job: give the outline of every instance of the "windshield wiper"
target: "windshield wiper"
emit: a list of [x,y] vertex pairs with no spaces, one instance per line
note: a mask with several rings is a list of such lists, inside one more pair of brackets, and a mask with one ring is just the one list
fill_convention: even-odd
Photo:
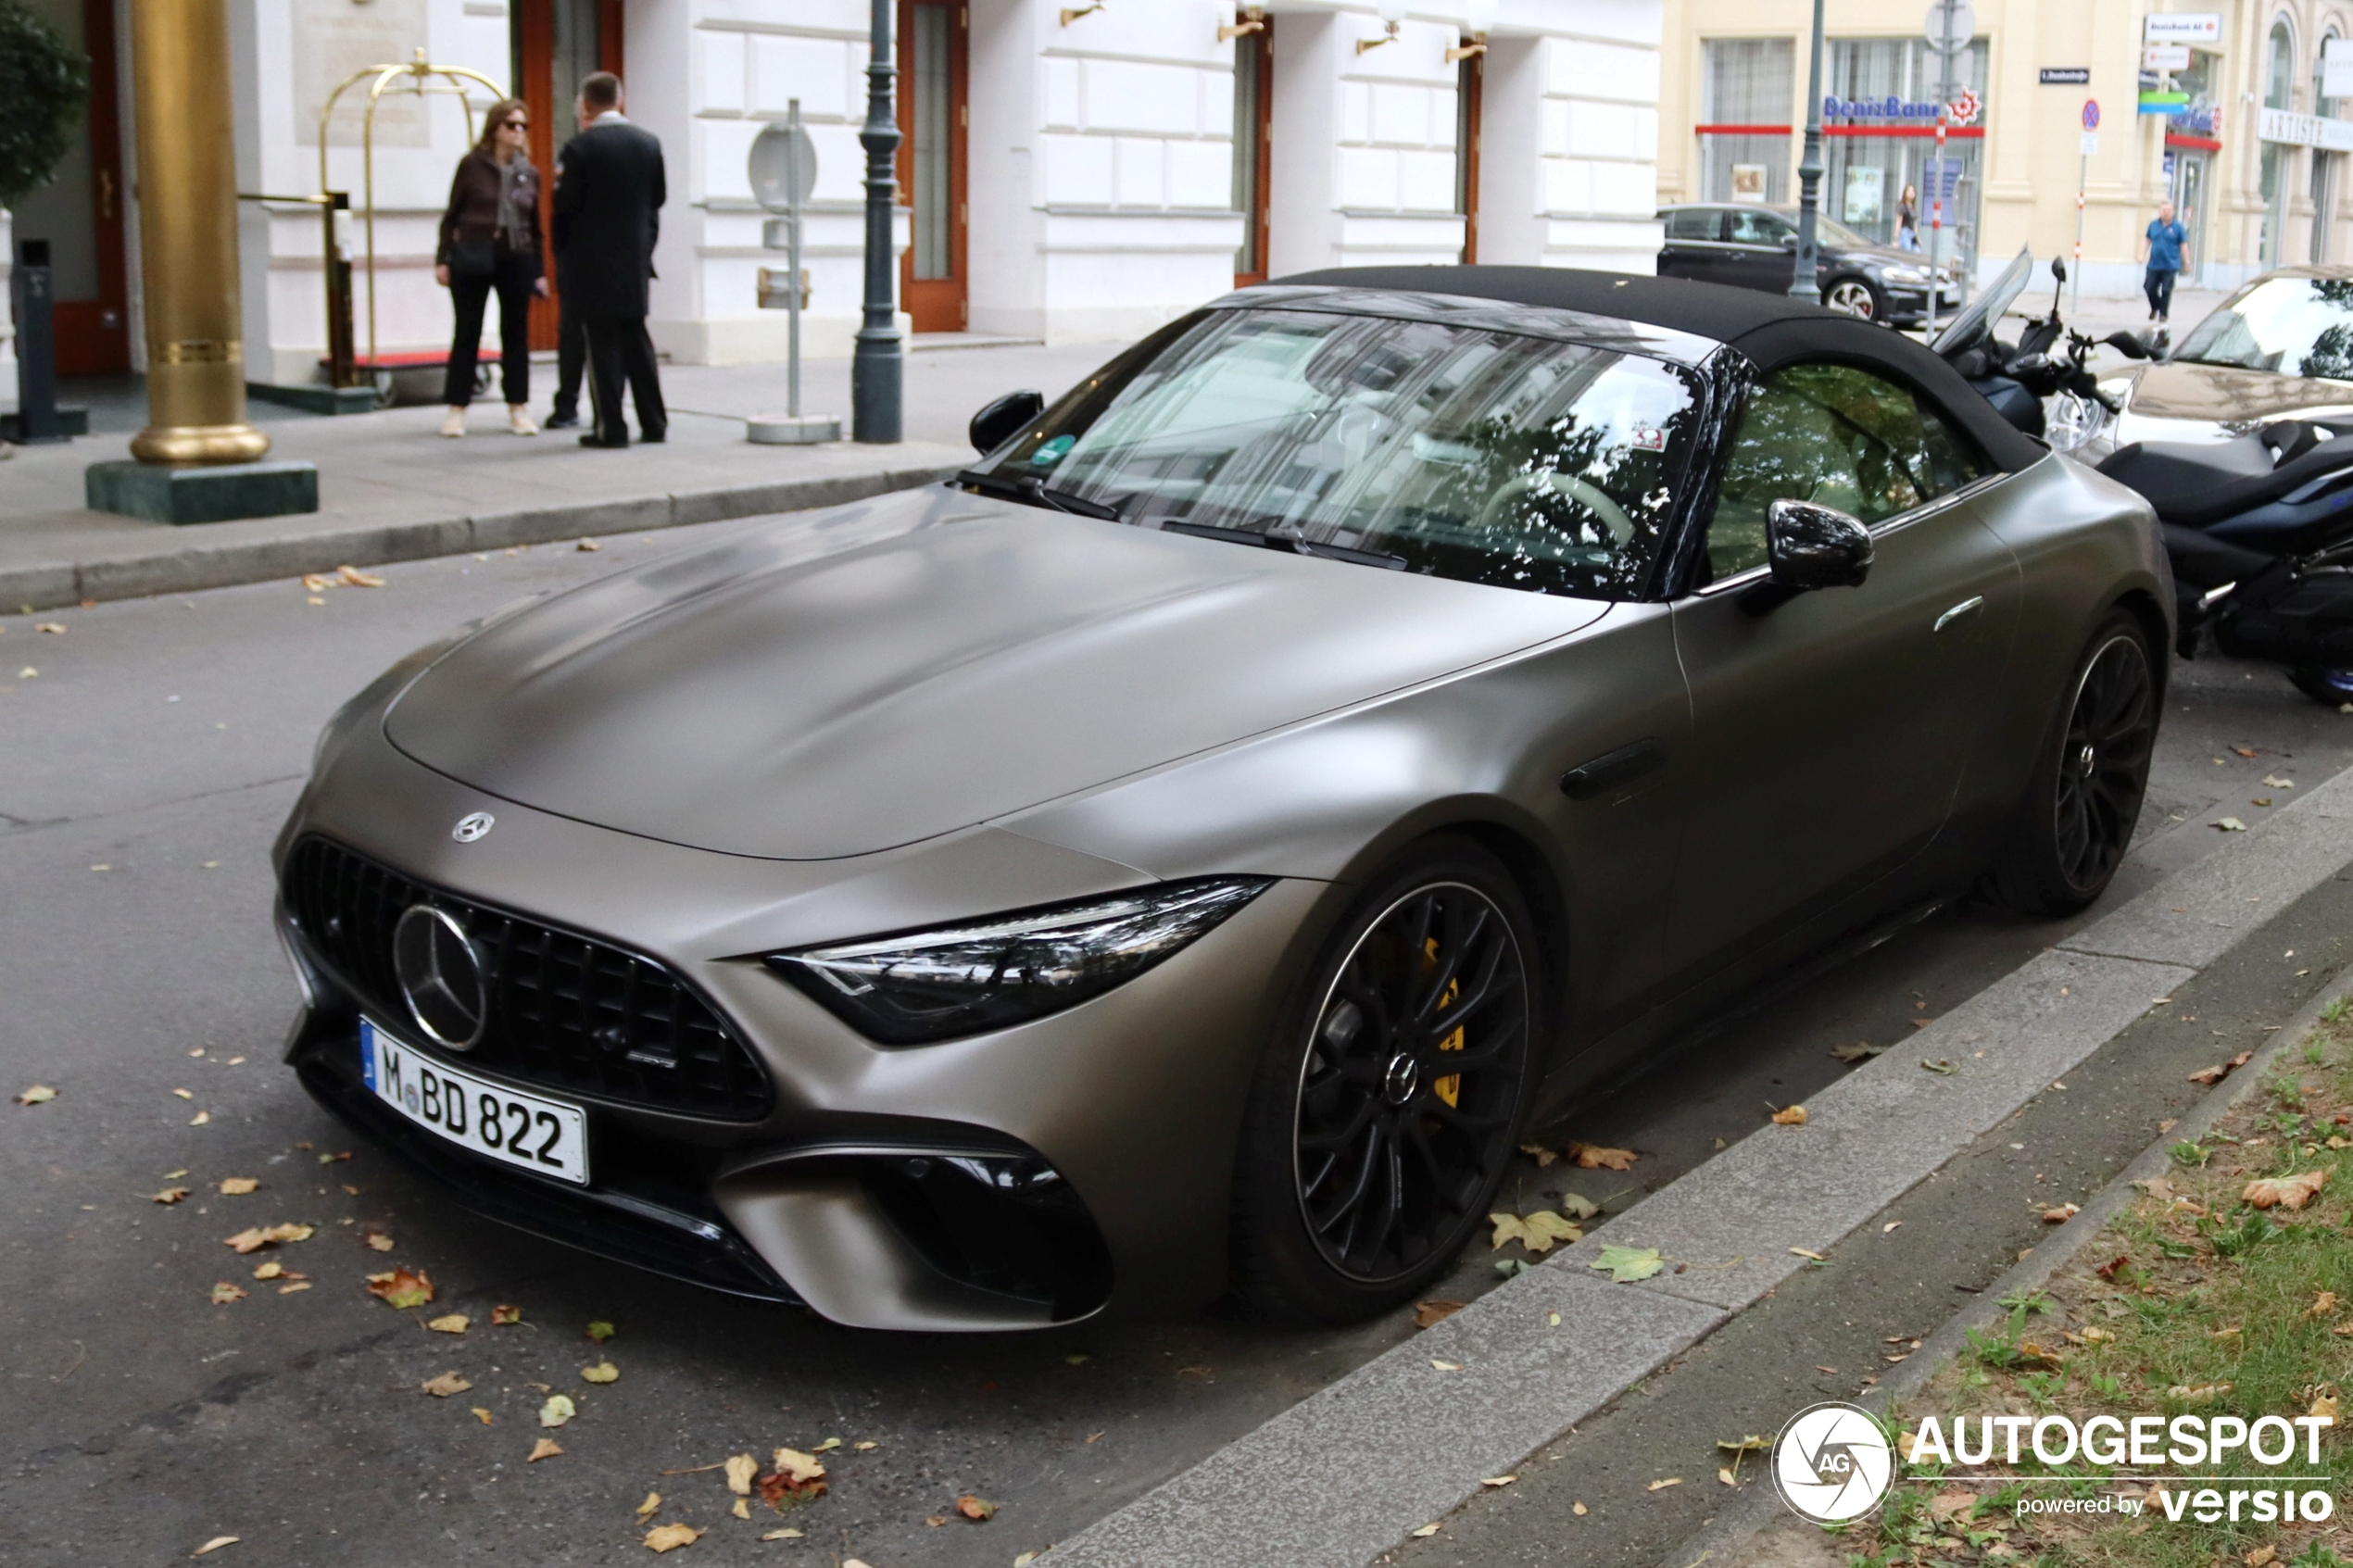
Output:
[[1407,564],[1404,558],[1391,554],[1312,542],[1294,534],[1268,533],[1179,520],[1162,520],[1158,524],[1159,530],[1265,548],[1281,549],[1300,555],[1333,558],[1390,570],[1403,570]]
[[1013,499],[1074,515],[1106,521],[1120,521],[1118,508],[1049,486],[1036,477],[1019,477],[975,470],[959,471],[953,483]]

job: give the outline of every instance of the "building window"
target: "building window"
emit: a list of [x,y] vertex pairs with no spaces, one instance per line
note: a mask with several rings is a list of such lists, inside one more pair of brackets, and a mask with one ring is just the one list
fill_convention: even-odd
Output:
[[[2281,144],[2266,141],[2260,146],[2259,175],[2259,194],[2263,204],[2259,246],[2261,264],[2268,269],[2281,264],[2285,199],[2287,148]],[[2284,110],[2292,108],[2292,85],[2294,71],[2294,44],[2286,20],[2275,20],[2269,36],[2265,67],[2264,107]]]
[[[1982,137],[1947,135],[1945,157],[1962,167],[1950,201],[1937,214],[1923,167],[1936,154],[1932,117],[1881,122],[1859,119],[1829,127],[1824,145],[1823,210],[1880,243],[1894,243],[1904,192],[1914,190],[1919,239],[1924,251],[1935,243],[1947,258],[1973,247]],[[1825,94],[1841,99],[1934,104],[1943,92],[1941,56],[1921,40],[1891,39],[1841,40],[1827,40]],[[1989,61],[1989,41],[1977,38],[1957,56],[1951,84],[1955,94],[1967,88],[1983,94]],[[1940,243],[1931,229],[1940,216],[1943,231]]]
[[1705,121],[1699,128],[1703,201],[1745,200],[1779,203],[1790,199],[1791,114],[1794,99],[1793,39],[1708,40],[1705,45]]
[[[2337,157],[2315,146],[2311,155],[2309,194],[2313,209],[2309,257],[2311,263],[2320,264],[2328,261],[2330,232],[2334,220],[2333,208]],[[2334,118],[2336,105],[2324,94],[2325,73],[2323,63],[2332,44],[2339,40],[2333,28],[2329,30],[2313,59],[2312,112],[2318,116]]]

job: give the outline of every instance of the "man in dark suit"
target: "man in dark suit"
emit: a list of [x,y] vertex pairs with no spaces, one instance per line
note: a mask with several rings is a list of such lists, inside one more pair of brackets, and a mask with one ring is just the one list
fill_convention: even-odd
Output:
[[576,310],[585,329],[595,429],[580,438],[583,445],[623,447],[629,439],[621,407],[624,379],[635,403],[641,441],[661,442],[666,437],[666,417],[646,320],[660,209],[666,198],[664,165],[659,139],[623,118],[622,82],[610,72],[595,72],[582,82],[579,108],[586,126],[559,155],[554,202],[554,240],[560,288],[567,312]]

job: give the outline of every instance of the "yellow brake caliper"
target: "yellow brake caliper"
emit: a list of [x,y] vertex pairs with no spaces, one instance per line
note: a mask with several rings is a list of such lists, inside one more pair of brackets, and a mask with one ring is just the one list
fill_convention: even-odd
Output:
[[[1460,1074],[1453,1074],[1434,1080],[1432,1091],[1450,1107],[1459,1106]],[[1465,1047],[1465,1028],[1457,1027],[1438,1044],[1440,1051],[1462,1051]],[[1459,997],[1459,980],[1451,980],[1439,1004],[1441,1011]],[[1426,958],[1430,968],[1436,968],[1438,945],[1434,938],[1426,939]]]

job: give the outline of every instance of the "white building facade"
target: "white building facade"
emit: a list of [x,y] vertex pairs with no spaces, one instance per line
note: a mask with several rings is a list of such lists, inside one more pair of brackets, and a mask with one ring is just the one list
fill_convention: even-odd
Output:
[[[1001,335],[1051,342],[1126,341],[1244,281],[1327,267],[1476,261],[1647,272],[1653,270],[1662,0],[896,0],[901,320],[912,332]],[[796,100],[819,151],[820,174],[806,221],[807,353],[847,355],[860,308],[870,0],[234,0],[240,191],[262,198],[321,191],[319,117],[328,91],[357,69],[414,57],[475,71],[530,102],[541,162],[571,130],[570,100],[581,74],[602,66],[624,77],[629,117],[662,138],[669,181],[649,324],[659,348],[676,362],[731,363],[783,358],[785,312],[760,307],[760,269],[782,271],[745,172],[751,139]],[[370,349],[366,163],[373,162],[373,344],[380,358],[446,351],[449,306],[431,276],[436,222],[469,129],[458,97],[386,94],[377,111],[371,159],[361,144],[363,83],[328,124],[325,187],[351,192],[357,346]],[[254,380],[314,382],[326,342],[321,230],[315,207],[259,199],[241,203],[247,364]],[[99,267],[58,282],[94,325],[111,310],[128,369],[138,358],[136,204],[107,211],[117,191],[132,190],[129,97],[116,94],[120,128],[17,214],[17,232],[74,231],[73,256],[121,248],[114,299]],[[52,18],[129,83],[127,0],[34,0]],[[553,310],[543,310],[534,342],[553,345]]]

